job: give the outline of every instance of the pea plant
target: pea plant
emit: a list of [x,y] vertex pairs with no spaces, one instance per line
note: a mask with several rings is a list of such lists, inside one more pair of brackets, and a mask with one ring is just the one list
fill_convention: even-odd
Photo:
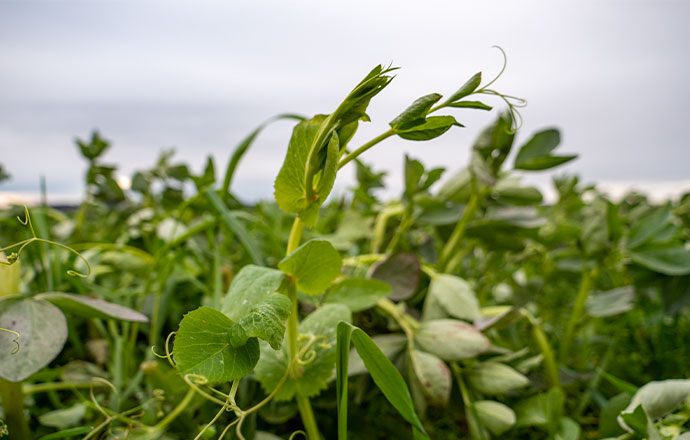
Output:
[[[376,66],[328,115],[280,114],[259,125],[236,146],[222,175],[210,156],[199,173],[176,159],[173,150],[163,150],[154,165],[134,172],[129,190],[118,186],[117,166],[103,160],[112,143],[97,131],[75,143],[86,164],[84,201],[76,207],[11,207],[0,211],[0,236],[8,246],[0,250],[0,439],[175,439],[378,438],[451,439],[687,439],[690,431],[689,340],[690,336],[690,195],[657,204],[634,192],[617,202],[576,176],[561,174],[553,177],[554,201],[522,180],[525,175],[552,170],[576,160],[576,155],[560,153],[561,133],[552,127],[522,136],[521,99],[495,90],[506,65],[487,83],[478,72],[447,97],[434,93],[417,98],[370,140],[359,142],[358,126],[369,121],[368,106],[393,81],[396,68]],[[416,153],[404,157],[400,196],[380,198],[386,175],[365,162],[365,152],[389,139],[416,144],[456,133],[465,111],[481,111],[493,118],[468,147],[469,160],[458,169],[428,168]],[[233,189],[234,175],[257,139],[270,124],[294,123],[285,157],[274,183],[275,200],[247,204]],[[353,171],[357,182],[345,194],[332,194],[338,173]],[[12,177],[0,166],[0,182]],[[492,113],[496,101],[504,110]]]

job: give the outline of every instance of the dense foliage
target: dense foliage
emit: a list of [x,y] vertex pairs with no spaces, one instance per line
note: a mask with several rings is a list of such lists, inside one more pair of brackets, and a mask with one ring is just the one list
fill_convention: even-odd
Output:
[[[77,208],[13,207],[1,212],[0,231],[6,259],[0,267],[0,384],[3,412],[0,434],[13,438],[247,438],[398,438],[471,439],[690,438],[690,195],[658,205],[635,193],[617,202],[568,174],[553,179],[558,200],[546,205],[538,188],[521,183],[521,175],[559,167],[576,156],[555,154],[561,137],[555,128],[532,133],[523,145],[514,145],[522,100],[495,91],[476,74],[446,100],[436,92],[419,98],[392,120],[384,133],[354,149],[348,148],[371,100],[392,80],[390,70],[379,66],[370,72],[332,113],[307,118],[292,114],[276,118],[297,121],[274,186],[276,200],[247,205],[232,189],[232,176],[266,123],[250,134],[236,149],[221,180],[212,157],[199,175],[166,151],[153,167],[134,174],[131,189],[122,190],[116,179],[116,167],[101,160],[110,143],[98,133],[76,143],[87,164],[85,200]],[[508,105],[474,141],[468,165],[451,170],[427,169],[419,159],[404,157],[404,190],[396,200],[379,199],[385,175],[362,162],[360,155],[391,136],[421,143],[463,127],[449,111],[492,111],[485,99],[496,99]],[[339,170],[347,165],[356,169],[357,184],[347,194],[328,200]]]

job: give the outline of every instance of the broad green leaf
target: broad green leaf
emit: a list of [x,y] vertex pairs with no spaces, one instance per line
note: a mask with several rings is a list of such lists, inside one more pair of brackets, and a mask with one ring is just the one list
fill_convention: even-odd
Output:
[[634,294],[634,286],[626,286],[603,292],[594,292],[587,298],[586,305],[586,309],[588,314],[593,317],[605,317],[612,316],[629,311],[633,308]]
[[495,122],[483,130],[473,144],[473,150],[476,151],[485,162],[492,175],[497,175],[502,164],[510,152],[513,144],[515,133],[511,130],[512,122],[511,113],[505,112],[498,116]]
[[373,265],[370,272],[370,278],[382,281],[389,285],[392,290],[389,299],[396,301],[404,300],[412,296],[416,290],[418,285],[421,265],[416,255],[412,254],[393,254],[384,260]]
[[278,265],[279,268],[294,279],[299,290],[310,295],[316,295],[324,292],[331,284],[340,273],[342,262],[340,255],[334,247],[326,240],[310,240],[298,248],[293,252],[282,260]]
[[499,436],[515,425],[516,419],[515,412],[507,406],[499,402],[487,400],[477,401],[474,404],[481,423],[494,435]]
[[454,93],[447,99],[446,103],[452,103],[461,99],[473,93],[481,83],[481,71],[475,74],[468,80]]
[[473,291],[468,283],[463,279],[453,275],[443,274],[433,275],[430,283],[426,301],[424,307],[422,319],[426,321],[451,317],[472,321],[481,317],[478,301]]
[[458,101],[460,102],[455,102],[448,105],[449,107],[458,108],[468,108],[482,110],[489,111],[493,109],[493,107],[479,101]]
[[433,94],[426,95],[414,101],[410,106],[394,119],[390,123],[390,125],[395,131],[404,130],[423,124],[429,111],[434,104],[440,100],[442,96],[437,93],[431,93]]
[[267,297],[247,314],[241,317],[230,329],[230,342],[233,347],[239,347],[245,344],[249,338],[255,337],[267,341],[274,350],[280,349],[285,331],[285,327],[284,323],[290,314],[291,306],[291,300],[286,296],[279,293],[272,293]]
[[560,421],[559,429],[554,438],[554,440],[578,440],[581,435],[581,429],[579,425],[572,419],[568,417],[563,417]]
[[535,426],[545,426],[548,422],[548,403],[546,394],[537,394],[521,401],[515,405],[516,421],[516,426],[520,427]]
[[542,170],[554,167],[576,158],[578,155],[560,156],[552,156],[551,153],[560,143],[560,134],[558,130],[554,129],[548,129],[535,134],[528,142],[521,147],[516,157],[514,166],[516,169],[531,170]]
[[248,375],[253,369],[259,359],[259,346],[256,338],[249,339],[245,345],[238,347],[231,347],[229,330],[235,323],[221,312],[209,307],[202,307],[184,315],[174,340],[173,353],[178,371],[183,375],[192,374],[203,376],[207,378],[209,384],[232,381]]
[[630,252],[630,256],[632,261],[653,271],[668,275],[676,276],[685,275],[690,273],[690,252],[681,244],[676,244],[670,243],[664,245],[649,247],[646,246],[638,248]]
[[671,379],[671,380],[658,381],[650,382],[640,388],[633,397],[630,403],[624,412],[632,412],[639,404],[643,407],[647,414],[652,420],[656,420],[664,416],[673,411],[682,405],[690,395],[690,380]]
[[[392,361],[399,354],[406,348],[408,340],[405,335],[399,334],[382,334],[373,336],[371,339],[385,356]],[[348,375],[351,376],[367,373],[367,369],[363,361],[354,347],[349,354],[349,366]]]
[[538,205],[543,200],[543,196],[539,190],[535,187],[529,186],[521,186],[501,185],[500,181],[494,188],[494,195],[499,201],[519,206],[530,205]]
[[489,395],[497,395],[526,386],[530,383],[526,377],[507,365],[495,362],[483,362],[472,366],[468,371],[467,377],[472,387],[482,393]]
[[70,407],[54,410],[39,416],[38,419],[41,425],[62,429],[78,425],[86,413],[86,405],[79,403]]
[[625,411],[620,414],[618,420],[621,426],[628,431],[648,440],[648,429],[649,425],[653,423],[646,413],[642,405],[637,405],[632,411]]
[[411,360],[415,379],[419,381],[423,393],[428,402],[434,406],[446,406],[449,402],[452,383],[451,374],[447,365],[439,358],[429,353],[419,350],[411,350]]
[[[300,366],[297,377],[289,377],[275,396],[276,401],[291,400],[297,392],[307,397],[313,397],[326,388],[333,375],[336,357],[336,327],[340,321],[351,322],[351,312],[346,306],[338,304],[328,304],[308,315],[299,325],[299,335],[313,335],[319,338],[311,347],[314,353],[313,359],[305,364]],[[288,348],[285,340],[281,350],[270,350],[267,343],[262,342],[262,356],[255,370],[255,376],[267,393],[271,392],[282,378],[288,366]],[[300,340],[302,344],[306,342],[307,336]]]
[[402,129],[395,132],[403,139],[415,141],[425,141],[433,139],[440,136],[450,129],[453,126],[463,127],[463,125],[457,122],[453,116],[429,116],[422,124],[406,129]]
[[437,319],[423,322],[415,334],[415,340],[423,350],[435,355],[446,361],[456,361],[473,358],[488,350],[490,346],[489,340],[472,326],[462,321],[450,319]]
[[388,296],[391,292],[391,287],[382,281],[362,278],[348,278],[333,284],[327,292],[325,302],[328,303],[337,303],[346,305],[353,312],[358,312],[373,307],[379,300]]
[[350,347],[350,342],[354,343],[356,349],[374,381],[386,398],[406,421],[412,425],[415,439],[428,439],[424,428],[415,411],[410,393],[404,380],[398,371],[366,333],[360,329],[345,322],[340,322],[337,329],[337,364],[336,375],[338,414],[338,440],[347,440],[348,378],[348,366]]
[[139,312],[120,305],[111,303],[98,299],[80,295],[56,292],[49,292],[36,295],[35,298],[47,301],[55,305],[63,311],[78,316],[88,318],[113,319],[124,321],[137,322],[148,322],[148,318]]
[[657,241],[654,237],[666,227],[670,219],[671,213],[669,207],[665,206],[653,210],[635,221],[628,234],[626,245],[627,249],[634,249],[639,246],[644,244],[649,241]]
[[621,393],[608,400],[602,409],[599,415],[599,431],[602,437],[616,437],[625,433],[625,431],[620,426],[617,421],[617,417],[629,404],[631,400],[631,396],[626,393]]
[[15,335],[0,331],[0,377],[12,382],[22,381],[46,366],[61,352],[67,337],[67,326],[65,316],[57,307],[46,301],[33,299],[22,299],[14,297],[0,301],[0,327],[19,333],[19,337],[17,341],[20,350],[16,351]]
[[269,268],[251,265],[247,265],[242,268],[233,279],[227,294],[224,299],[221,312],[228,316],[231,320],[236,321],[247,315],[250,311],[262,303],[272,294],[281,290],[285,277],[284,273],[278,270]]

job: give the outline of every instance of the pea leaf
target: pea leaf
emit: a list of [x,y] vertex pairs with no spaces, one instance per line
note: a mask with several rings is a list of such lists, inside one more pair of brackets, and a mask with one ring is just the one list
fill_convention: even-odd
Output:
[[463,125],[457,122],[453,116],[430,116],[422,123],[413,127],[396,131],[401,138],[414,141],[425,141],[433,139],[440,136],[450,129],[453,125],[463,127]]
[[670,243],[656,246],[644,246],[629,252],[632,261],[653,271],[668,275],[676,276],[690,274],[690,252],[681,244]]
[[398,301],[406,299],[412,296],[416,290],[418,285],[421,265],[415,254],[394,254],[381,261],[372,266],[369,277],[384,282],[390,286],[392,290],[389,296],[391,300]]
[[669,207],[662,207],[653,210],[640,218],[631,227],[627,238],[626,245],[627,249],[633,249],[653,240],[658,233],[662,232],[669,222],[671,213]]
[[647,414],[652,420],[656,420],[666,415],[681,406],[686,399],[690,396],[690,380],[670,379],[672,380],[656,381],[650,382],[640,388],[633,397],[630,403],[624,412],[633,412],[640,404]]
[[458,320],[446,319],[440,319],[423,322],[415,334],[415,340],[423,350],[437,356],[446,361],[456,361],[473,358],[488,350],[490,346],[490,342],[483,334],[467,323]]
[[479,101],[461,101],[448,104],[448,107],[459,108],[467,108],[483,110],[489,111],[493,109],[493,107]]
[[242,268],[233,279],[227,294],[226,294],[220,311],[234,321],[238,321],[259,305],[272,294],[281,290],[282,285],[285,279],[284,273],[278,270],[269,268],[252,265],[247,265]]
[[229,331],[234,322],[221,312],[209,307],[201,307],[185,315],[181,322],[174,341],[173,354],[178,370],[182,375],[195,374],[207,377],[209,384],[231,381],[242,378],[251,372],[259,359],[259,346],[256,338],[250,338],[244,345],[237,347],[231,347]]
[[439,274],[432,277],[429,288],[422,315],[422,319],[426,321],[451,317],[472,321],[481,317],[478,301],[470,285],[463,279],[453,275],[443,274]]
[[313,295],[323,293],[340,273],[342,262],[340,255],[334,247],[326,240],[310,240],[298,248],[279,263],[278,266],[282,271],[294,278],[298,289],[306,294]]
[[[407,339],[405,335],[393,333],[395,334],[382,334],[371,337],[371,339],[385,356],[392,361],[398,355],[407,347]],[[355,348],[350,351],[349,358],[349,364],[348,375],[351,376],[367,373],[367,369],[366,366]]]
[[461,99],[473,93],[481,83],[481,71],[475,74],[468,80],[453,94],[447,99],[446,103],[452,103]]
[[239,347],[245,344],[249,338],[255,337],[267,341],[274,350],[280,349],[285,331],[285,327],[284,323],[290,312],[291,306],[291,302],[287,296],[277,293],[272,293],[264,299],[264,302],[258,305],[247,314],[240,318],[230,329],[230,342],[233,348]]
[[14,297],[0,301],[0,327],[19,333],[18,343],[20,348],[16,352],[15,336],[5,332],[0,332],[0,377],[12,382],[18,382],[27,378],[47,365],[60,353],[67,338],[67,328],[65,316],[59,309],[50,303],[43,300],[31,299],[23,299]]
[[629,311],[633,308],[634,294],[634,289],[632,285],[610,290],[611,291],[593,293],[587,298],[586,305],[586,309],[588,314],[593,317],[603,317],[612,316]]
[[353,312],[358,312],[373,307],[380,299],[390,295],[391,289],[386,283],[376,280],[361,278],[348,278],[332,285],[326,296],[325,303],[337,303],[346,305]]
[[137,322],[148,322],[148,318],[139,312],[120,305],[107,302],[99,299],[87,297],[88,296],[56,292],[48,292],[36,295],[35,298],[47,301],[55,305],[65,312],[78,316],[88,318],[113,319],[124,321]]
[[[347,307],[339,304],[328,304],[310,314],[299,324],[299,334],[312,335],[320,337],[311,347],[314,353],[313,360],[301,366],[296,377],[289,377],[275,396],[276,401],[291,400],[297,392],[308,397],[316,396],[324,389],[332,378],[336,359],[336,328],[339,321],[351,321],[351,313]],[[285,373],[288,366],[288,348],[285,341],[281,350],[269,350],[267,343],[261,341],[262,355],[256,367],[254,375],[264,390],[268,393],[274,389]]]
[[423,124],[430,109],[433,105],[440,100],[442,96],[436,92],[417,99],[403,112],[390,122],[390,125],[395,131],[404,130]]
[[560,143],[560,134],[558,130],[554,129],[549,129],[537,133],[525,144],[521,147],[516,157],[514,166],[516,169],[531,170],[542,170],[552,168],[575,159],[578,155],[560,156],[554,156],[550,154]]
[[398,371],[367,334],[360,329],[346,322],[340,322],[337,329],[337,358],[336,379],[338,414],[338,440],[347,440],[348,382],[348,366],[351,341],[374,381],[386,398],[406,421],[412,425],[415,439],[429,439],[422,424],[415,411],[409,390],[404,380]]

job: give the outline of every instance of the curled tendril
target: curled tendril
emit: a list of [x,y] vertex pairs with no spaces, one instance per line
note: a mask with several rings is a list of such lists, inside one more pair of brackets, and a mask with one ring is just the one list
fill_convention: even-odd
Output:
[[297,435],[301,435],[308,439],[307,433],[301,430],[299,430],[294,432],[293,432],[288,439],[288,440],[292,440],[296,438]]
[[176,365],[172,357],[172,354],[169,349],[170,340],[172,336],[177,334],[177,332],[172,332],[168,334],[166,339],[164,349],[165,347],[165,355],[160,355],[155,352],[155,346],[151,346],[151,351],[153,355],[161,359],[167,359],[171,366],[175,369]]
[[18,332],[11,330],[3,328],[0,328],[0,331],[3,331],[11,334],[15,336],[15,337],[12,342],[16,345],[15,347],[11,352],[12,356],[19,352],[20,346],[18,341],[20,337],[20,335]]
[[17,219],[22,225],[29,227],[32,237],[30,238],[0,249],[0,253],[13,249],[18,248],[17,252],[12,252],[9,256],[7,262],[0,260],[0,264],[6,265],[8,266],[14,264],[19,258],[26,247],[33,242],[39,242],[55,246],[62,248],[75,255],[83,261],[87,268],[87,273],[83,274],[75,270],[71,269],[67,270],[66,273],[71,276],[82,278],[87,278],[91,273],[91,269],[90,265],[84,256],[74,249],[66,245],[49,240],[37,237],[31,221],[28,207],[25,204],[24,208],[25,214],[25,220],[18,216]]
[[507,56],[504,50],[499,45],[492,46],[501,52],[503,59],[503,64],[498,74],[490,81],[485,85],[474,92],[473,94],[482,94],[496,96],[505,102],[508,107],[508,110],[511,116],[511,127],[510,134],[514,134],[523,125],[523,119],[521,114],[518,109],[523,108],[527,105],[527,101],[525,99],[510,95],[506,95],[489,88],[492,85],[502,76],[507,66]]

